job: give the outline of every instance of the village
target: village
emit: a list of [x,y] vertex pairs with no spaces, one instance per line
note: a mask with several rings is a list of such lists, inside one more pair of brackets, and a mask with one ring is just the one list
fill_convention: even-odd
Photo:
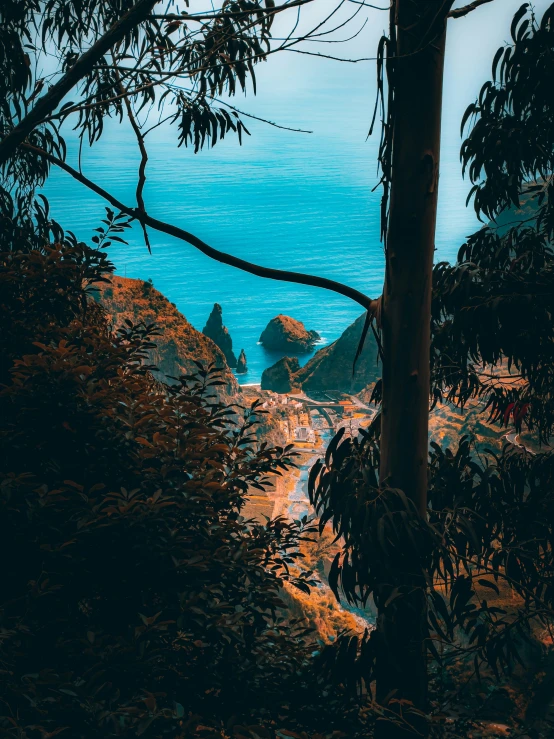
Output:
[[322,437],[331,435],[344,426],[355,435],[360,428],[369,425],[376,411],[364,403],[356,396],[349,396],[343,393],[319,393],[310,397],[302,392],[287,394],[281,394],[271,391],[261,391],[264,396],[262,407],[278,420],[279,427],[287,443],[291,443],[300,449],[311,447],[320,448]]
[[261,407],[270,417],[270,425],[278,429],[282,444],[291,444],[296,455],[296,468],[283,475],[273,475],[266,481],[265,492],[253,487],[249,492],[248,501],[242,513],[245,517],[254,519],[260,523],[280,515],[297,518],[310,512],[307,493],[307,473],[317,458],[323,455],[326,445],[335,433],[343,426],[349,435],[357,436],[360,429],[368,426],[374,417],[376,410],[363,402],[358,397],[340,393],[322,392],[309,396],[302,392],[283,394],[261,389],[259,385],[248,387],[248,392],[261,400]]

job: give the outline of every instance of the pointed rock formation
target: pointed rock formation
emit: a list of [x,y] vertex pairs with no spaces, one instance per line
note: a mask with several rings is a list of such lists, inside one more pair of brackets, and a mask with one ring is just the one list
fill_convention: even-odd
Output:
[[237,366],[237,360],[232,348],[232,339],[227,328],[223,325],[222,316],[222,307],[216,302],[212,311],[204,328],[202,333],[211,339],[222,351],[229,367],[234,368]]
[[237,374],[244,374],[248,372],[247,364],[247,360],[246,355],[244,350],[242,348],[238,359],[237,366],[236,370]]
[[300,369],[298,358],[285,356],[274,365],[263,372],[261,380],[261,390],[270,390],[280,393],[287,393],[291,391],[295,385],[294,380],[295,375]]
[[316,342],[320,339],[320,335],[315,331],[309,331],[305,328],[303,323],[288,316],[280,314],[271,320],[266,327],[260,337],[260,343],[267,349],[271,350],[304,353],[308,352],[312,350]]

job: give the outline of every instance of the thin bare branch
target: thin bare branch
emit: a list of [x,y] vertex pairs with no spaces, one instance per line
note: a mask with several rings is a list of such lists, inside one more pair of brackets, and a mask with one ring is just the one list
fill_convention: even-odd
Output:
[[358,0],[348,0],[348,2],[370,8],[383,11],[389,11],[391,6],[390,5],[385,7],[378,6]]
[[218,103],[224,105],[228,108],[245,117],[262,122],[276,128],[292,132],[299,133],[312,134],[314,131],[291,127],[280,124],[265,118],[248,113],[220,99],[210,95],[205,95],[208,97]]
[[327,278],[290,271],[263,267],[213,248],[192,234],[178,227],[155,218],[134,208],[127,206],[101,187],[76,170],[65,162],[44,150],[24,142],[22,146],[44,157],[52,164],[62,169],[88,188],[110,203],[113,207],[155,230],[165,233],[189,244],[207,256],[221,263],[228,265],[257,276],[278,281],[300,284],[325,289],[353,300],[373,315],[377,307],[377,302],[359,291],[336,281]]
[[336,61],[344,62],[349,63],[356,63],[368,61],[374,61],[377,59],[375,57],[363,58],[352,59],[348,58],[344,58],[338,57],[331,55],[303,50],[290,48],[284,48],[283,51],[286,51],[299,54],[314,56],[329,59]]
[[53,112],[66,95],[94,66],[107,52],[117,44],[133,29],[144,21],[158,0],[140,0],[111,27],[88,51],[83,54],[71,68],[44,96],[40,98],[30,112],[20,122],[0,143],[0,165],[4,164],[13,153],[19,144],[23,142],[31,131]]
[[457,18],[462,17],[468,14],[480,6],[493,1],[491,0],[475,0],[467,5],[463,7],[458,9],[454,9],[450,11],[447,17],[450,18]]
[[[123,99],[131,126],[135,134],[141,157],[141,161],[139,167],[137,188],[136,189],[136,198],[138,207],[142,214],[146,214],[146,210],[143,195],[144,186],[146,181],[146,167],[148,160],[148,154],[144,140],[144,136],[141,131],[133,111],[131,101],[126,94]],[[151,247],[145,223],[141,221],[145,242],[150,254],[151,252]],[[121,78],[116,68],[116,77],[121,94],[127,92],[121,81]]]

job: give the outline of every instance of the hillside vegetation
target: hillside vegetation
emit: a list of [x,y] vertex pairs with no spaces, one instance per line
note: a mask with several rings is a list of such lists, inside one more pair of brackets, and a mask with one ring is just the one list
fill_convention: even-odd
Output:
[[166,382],[176,382],[172,378],[197,371],[197,362],[207,365],[213,365],[221,370],[225,383],[222,387],[226,396],[234,396],[239,390],[238,384],[227,364],[223,353],[212,340],[194,328],[172,303],[149,282],[117,276],[108,283],[102,283],[94,295],[106,311],[106,317],[115,330],[124,326],[126,321],[133,323],[142,322],[147,325],[155,324],[157,331],[155,346],[148,349],[148,360],[157,367],[155,374]]

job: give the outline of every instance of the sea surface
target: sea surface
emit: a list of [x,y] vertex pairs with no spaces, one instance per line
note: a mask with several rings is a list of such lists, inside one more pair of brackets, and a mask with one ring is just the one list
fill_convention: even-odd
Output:
[[[148,140],[149,157],[145,198],[149,214],[187,229],[216,248],[262,265],[323,275],[344,282],[372,296],[380,295],[383,278],[383,252],[379,237],[380,188],[376,188],[378,135],[366,140],[373,104],[373,69],[350,66],[348,76],[340,63],[325,68],[325,74],[314,77],[315,62],[308,56],[308,66],[288,67],[285,77],[273,78],[263,94],[234,102],[239,107],[285,125],[310,130],[310,134],[287,131],[245,118],[252,136],[246,136],[241,147],[233,136],[198,154],[176,146],[176,132],[168,126],[159,127]],[[335,340],[363,310],[351,301],[327,291],[261,279],[210,260],[189,245],[151,230],[152,254],[148,253],[138,227],[129,232],[129,245],[114,244],[108,252],[120,275],[149,280],[201,331],[215,302],[219,302],[237,354],[243,348],[247,354],[249,372],[239,378],[241,383],[259,383],[263,370],[282,355],[266,352],[257,340],[269,320],[279,313],[290,315],[321,334],[323,345]],[[470,184],[462,179],[459,158],[459,116],[446,116],[444,128],[436,253],[437,260],[452,260],[466,237],[479,226],[472,209],[464,206]],[[127,127],[111,121],[101,141],[82,153],[83,172],[126,203],[134,204],[138,158],[136,143]],[[45,189],[53,217],[83,240],[89,240],[104,214],[104,201],[62,172],[54,169]],[[291,83],[291,70],[307,71],[307,84]],[[69,132],[69,161],[76,163],[76,146]]]

